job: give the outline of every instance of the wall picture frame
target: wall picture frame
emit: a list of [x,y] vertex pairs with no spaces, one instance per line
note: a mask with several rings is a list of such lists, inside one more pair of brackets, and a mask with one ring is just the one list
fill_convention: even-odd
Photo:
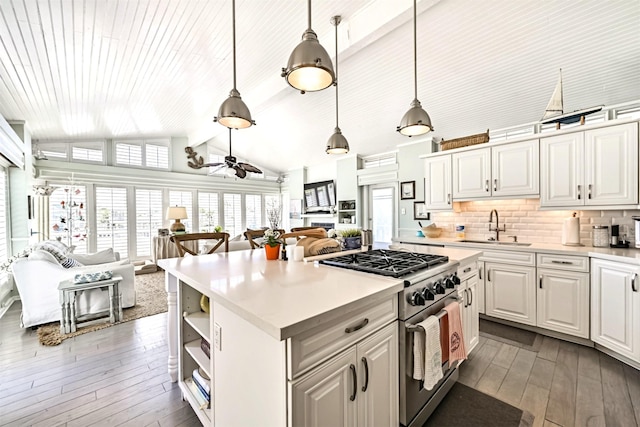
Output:
[[429,220],[430,218],[430,213],[427,211],[426,206],[424,201],[416,201],[418,202],[414,202],[414,219],[417,220]]
[[415,181],[409,181],[405,182],[401,182],[400,186],[400,190],[401,200],[408,200],[415,199]]

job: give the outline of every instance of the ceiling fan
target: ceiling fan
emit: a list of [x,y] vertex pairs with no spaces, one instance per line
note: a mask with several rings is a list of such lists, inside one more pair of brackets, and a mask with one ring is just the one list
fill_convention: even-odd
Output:
[[229,155],[225,157],[225,162],[204,163],[202,156],[198,157],[196,152],[190,147],[186,147],[185,150],[187,152],[188,162],[188,166],[195,169],[198,169],[206,167],[218,167],[211,173],[213,174],[226,166],[228,175],[231,176],[235,176],[242,179],[247,176],[247,172],[258,173],[258,174],[263,172],[256,167],[250,164],[242,162],[238,162],[235,156],[232,156],[231,151],[231,128],[229,128]]

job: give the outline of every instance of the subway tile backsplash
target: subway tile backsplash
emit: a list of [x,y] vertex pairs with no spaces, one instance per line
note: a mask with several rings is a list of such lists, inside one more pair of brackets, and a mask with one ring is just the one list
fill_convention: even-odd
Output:
[[634,242],[634,222],[631,217],[640,215],[640,210],[587,210],[583,211],[575,210],[540,210],[539,199],[520,199],[516,200],[501,200],[466,202],[457,202],[457,212],[431,212],[431,220],[438,226],[443,228],[442,237],[455,237],[455,224],[465,224],[465,237],[469,239],[487,239],[495,236],[495,232],[489,232],[489,217],[492,209],[496,209],[499,215],[500,227],[505,226],[506,231],[500,233],[500,240],[509,241],[511,236],[517,236],[518,241],[534,243],[555,243],[560,244],[562,240],[562,228],[563,220],[571,216],[575,211],[580,219],[580,236],[582,244],[590,246],[592,225],[620,225],[620,235],[625,234],[630,241]]

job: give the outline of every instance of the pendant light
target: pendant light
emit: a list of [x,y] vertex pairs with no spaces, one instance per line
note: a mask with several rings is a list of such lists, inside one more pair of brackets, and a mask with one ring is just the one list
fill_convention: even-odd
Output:
[[290,55],[287,67],[283,68],[281,76],[285,78],[288,84],[302,93],[309,91],[318,91],[327,88],[334,83],[335,79],[331,58],[319,42],[316,34],[311,27],[311,0],[308,0],[308,29],[303,33],[302,40],[296,47]]
[[340,15],[332,17],[331,22],[335,27],[335,78],[336,108],[336,126],[333,134],[329,139],[327,143],[326,154],[344,154],[349,152],[349,145],[346,139],[342,134],[338,124],[338,83],[337,79],[338,75],[338,32],[337,28],[342,19]]
[[417,63],[416,8],[416,0],[413,1],[413,24],[414,46],[414,99],[411,104],[411,108],[406,112],[402,119],[400,124],[397,128],[398,132],[409,137],[414,136],[421,135],[433,130],[430,117],[422,107],[420,102],[417,97]]
[[214,122],[218,122],[228,128],[241,129],[247,128],[255,124],[251,117],[251,113],[246,105],[242,100],[240,94],[236,88],[236,49],[235,14],[235,0],[232,0],[232,23],[233,45],[233,89],[230,91],[229,96],[222,104],[219,109],[218,116],[214,118]]

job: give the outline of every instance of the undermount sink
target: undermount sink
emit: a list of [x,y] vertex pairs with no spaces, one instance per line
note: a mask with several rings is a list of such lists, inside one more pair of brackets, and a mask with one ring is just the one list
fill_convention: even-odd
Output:
[[461,239],[463,240],[459,240],[456,242],[464,243],[485,244],[501,245],[512,246],[529,246],[532,244],[531,243],[509,242],[498,241],[484,240],[473,240]]

